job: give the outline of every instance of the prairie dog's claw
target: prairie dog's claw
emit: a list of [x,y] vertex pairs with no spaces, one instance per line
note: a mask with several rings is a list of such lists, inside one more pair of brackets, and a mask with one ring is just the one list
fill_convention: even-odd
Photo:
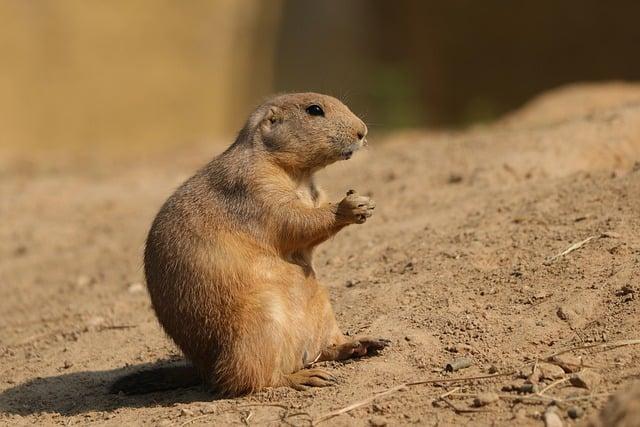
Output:
[[369,196],[362,196],[355,192],[355,190],[349,190],[346,197],[339,203],[338,207],[337,216],[348,223],[355,223],[360,224],[365,222],[367,218],[371,217],[372,213],[375,208],[375,203]]

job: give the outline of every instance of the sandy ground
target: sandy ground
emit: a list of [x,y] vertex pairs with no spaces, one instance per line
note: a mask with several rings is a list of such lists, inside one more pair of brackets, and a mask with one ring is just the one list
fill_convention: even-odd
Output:
[[[322,173],[319,181],[335,200],[349,188],[374,195],[377,213],[366,225],[349,227],[320,248],[316,260],[317,273],[330,290],[339,321],[345,332],[389,337],[393,345],[376,358],[325,365],[340,379],[335,387],[299,392],[289,389],[270,389],[245,398],[213,401],[207,393],[197,388],[132,397],[106,394],[109,384],[123,374],[180,356],[156,323],[143,283],[141,253],[147,228],[161,203],[192,171],[222,149],[222,145],[179,148],[161,154],[120,156],[115,161],[90,155],[82,160],[41,156],[32,161],[5,156],[0,164],[0,424],[194,425],[229,424],[244,425],[306,425],[326,413],[409,381],[447,379],[507,373],[494,378],[413,385],[324,422],[328,425],[541,425],[551,398],[558,400],[553,407],[565,424],[574,425],[596,415],[610,394],[640,379],[640,344],[611,348],[603,345],[640,338],[640,153],[640,86],[614,84],[566,88],[541,97],[498,123],[461,132],[407,132],[373,140],[371,149]],[[540,363],[531,378],[532,363],[567,347],[597,345],[567,353],[578,366],[563,364],[567,371],[582,369],[587,389],[556,365]],[[453,373],[442,372],[446,362],[469,355],[473,365]],[[482,392],[499,392],[500,400],[475,409],[473,397]],[[528,378],[542,395],[516,393]],[[552,260],[553,256],[588,238],[582,247]],[[568,416],[568,408],[584,413],[575,421]]]

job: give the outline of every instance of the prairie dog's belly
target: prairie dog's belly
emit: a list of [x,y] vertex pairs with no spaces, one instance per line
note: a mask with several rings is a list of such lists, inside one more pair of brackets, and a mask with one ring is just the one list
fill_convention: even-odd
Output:
[[262,314],[264,321],[271,324],[270,337],[282,356],[279,363],[283,372],[293,372],[302,368],[305,364],[314,360],[329,337],[328,332],[321,325],[325,323],[324,317],[331,314],[331,309],[326,291],[317,281],[315,277],[306,275],[301,267],[277,258],[261,260],[257,265],[261,272],[261,279],[257,283],[256,294],[259,300]]

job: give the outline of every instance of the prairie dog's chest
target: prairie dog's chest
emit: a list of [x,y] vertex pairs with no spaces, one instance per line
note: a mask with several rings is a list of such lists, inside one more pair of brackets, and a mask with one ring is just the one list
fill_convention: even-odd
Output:
[[304,180],[296,187],[295,192],[299,200],[304,204],[309,207],[318,207],[324,199],[324,195],[321,189],[318,188],[312,180]]

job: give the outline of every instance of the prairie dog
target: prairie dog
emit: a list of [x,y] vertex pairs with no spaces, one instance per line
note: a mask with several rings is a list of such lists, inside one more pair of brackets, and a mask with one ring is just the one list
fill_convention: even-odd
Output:
[[383,339],[345,337],[337,326],[326,289],[317,281],[312,261],[313,249],[347,225],[366,222],[376,207],[371,199],[351,191],[339,203],[325,202],[312,176],[315,172],[336,161],[348,159],[366,143],[367,126],[336,98],[314,93],[299,93],[276,96],[266,101],[252,113],[233,144],[184,183],[164,204],[155,218],[147,238],[144,259],[146,280],[153,307],[162,327],[194,365],[202,379],[220,396],[237,396],[272,386],[289,386],[297,389],[330,385],[334,379],[327,371],[307,366],[315,361],[337,360],[377,353],[389,343]]

